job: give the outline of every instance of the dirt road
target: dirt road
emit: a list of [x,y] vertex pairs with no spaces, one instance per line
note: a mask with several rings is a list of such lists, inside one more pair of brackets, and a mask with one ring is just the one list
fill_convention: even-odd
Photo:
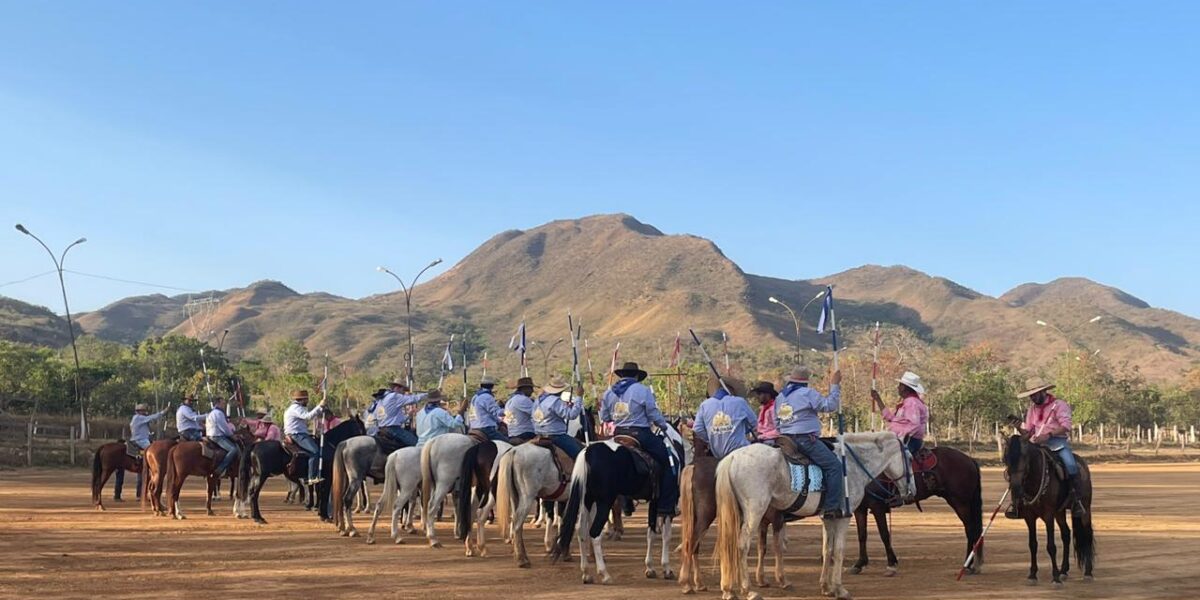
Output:
[[[453,538],[450,523],[439,524],[446,549],[432,550],[418,536],[407,536],[405,545],[395,546],[384,536],[376,546],[343,538],[299,508],[282,505],[283,484],[270,482],[263,510],[270,524],[263,526],[231,518],[229,501],[220,502],[218,517],[204,517],[200,482],[188,481],[183,499],[188,521],[149,517],[135,503],[109,504],[109,512],[99,513],[89,507],[88,473],[79,470],[0,471],[0,598],[175,598],[205,596],[211,598],[549,598],[641,599],[681,597],[677,583],[642,578],[643,522],[635,517],[626,540],[607,546],[613,586],[583,586],[576,563],[552,565],[535,555],[532,570],[517,570],[507,547],[490,530],[489,557],[467,559]],[[894,526],[901,569],[897,578],[882,578],[883,550],[872,533],[872,565],[860,576],[846,575],[847,586],[856,598],[1195,598],[1200,565],[1195,553],[1200,537],[1200,521],[1193,512],[1200,494],[1200,464],[1099,465],[1093,468],[1098,497],[1094,508],[1099,555],[1094,583],[1071,578],[1063,591],[1052,591],[1043,551],[1041,586],[1030,588],[1023,585],[1028,562],[1024,523],[999,520],[989,537],[986,573],[954,582],[964,543],[961,528],[945,504],[930,500],[923,515],[908,507],[895,515]],[[761,590],[766,598],[818,598],[819,525],[791,524],[788,575],[797,588],[788,594],[774,589]],[[985,469],[985,504],[998,501],[1004,483],[999,469]],[[709,575],[710,590],[697,598],[719,598],[716,575]],[[704,549],[707,563],[712,535]],[[369,519],[358,523],[364,532]]]

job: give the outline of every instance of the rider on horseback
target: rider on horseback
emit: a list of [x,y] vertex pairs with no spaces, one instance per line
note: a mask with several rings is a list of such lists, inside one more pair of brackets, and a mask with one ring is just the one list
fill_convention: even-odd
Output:
[[222,398],[214,398],[213,407],[206,417],[206,436],[224,450],[226,454],[214,472],[217,477],[223,477],[228,467],[238,455],[239,447],[233,438],[234,432],[224,410],[227,401]]
[[532,419],[536,434],[550,439],[553,444],[561,449],[574,460],[584,447],[579,441],[567,434],[569,420],[578,418],[582,411],[582,388],[577,388],[578,402],[569,395],[564,398],[562,393],[569,387],[560,376],[556,376],[543,388],[543,392],[536,402],[532,415]]
[[818,413],[838,411],[840,404],[840,389],[841,375],[840,370],[833,372],[829,396],[824,396],[809,386],[810,370],[806,367],[797,365],[786,379],[785,385],[776,405],[776,415],[779,431],[793,440],[799,449],[823,470],[825,490],[821,508],[822,518],[835,519],[850,517],[843,510],[844,485],[841,459],[820,439],[821,426]]
[[663,432],[667,431],[668,424],[657,405],[653,389],[640,383],[649,375],[634,362],[628,362],[614,372],[620,379],[604,394],[599,416],[603,423],[613,422],[617,435],[626,435],[636,438],[641,448],[659,464],[661,472],[658,503],[659,514],[674,515],[678,497],[678,484],[677,475],[671,467],[666,446],[662,438],[652,433],[650,428],[651,422]]
[[[151,433],[150,424],[162,418],[169,411],[169,406],[158,413],[148,414],[149,408],[146,404],[140,403],[135,406],[135,413],[131,419],[130,426],[130,441],[143,451],[151,444]],[[124,469],[119,469],[116,474],[116,478],[114,486],[114,500],[120,502],[124,476]],[[143,471],[139,470],[137,474],[137,488],[136,495],[140,500],[142,487]]]
[[176,413],[176,427],[182,439],[186,441],[199,441],[203,436],[204,430],[203,421],[206,417],[206,413],[199,413],[193,408],[194,396],[190,394],[183,396],[182,403]]
[[435,437],[461,429],[463,424],[461,415],[452,416],[441,404],[443,396],[440,390],[436,389],[426,394],[421,394],[426,402],[425,407],[417,413],[416,423],[418,436],[416,447],[423,446]]
[[911,455],[915,457],[923,446],[923,440],[928,420],[928,409],[921,399],[925,392],[919,376],[911,372],[905,372],[898,381],[898,394],[901,399],[895,410],[885,407],[878,390],[871,390],[872,401],[878,405],[883,418],[888,424],[888,429],[904,440]]
[[469,406],[467,413],[469,429],[478,430],[487,436],[489,440],[507,442],[508,438],[501,433],[498,426],[500,421],[504,416],[504,410],[497,402],[493,392],[495,384],[494,378],[484,375],[480,382],[480,388],[469,401]]
[[[1066,483],[1069,491],[1074,497],[1073,511],[1077,514],[1083,514],[1086,510],[1081,501],[1079,491],[1079,468],[1069,442],[1069,437],[1072,427],[1072,410],[1067,403],[1048,392],[1056,386],[1036,377],[1026,381],[1026,390],[1017,395],[1020,399],[1028,398],[1031,403],[1024,421],[1019,428],[1023,434],[1028,434],[1030,443],[1044,445],[1059,456],[1068,475]],[[1014,499],[1004,515],[1008,518],[1019,518]]]
[[754,434],[757,416],[743,397],[745,393],[743,383],[731,377],[724,377],[720,382],[714,374],[710,379],[708,385],[709,398],[702,402],[696,414],[693,435],[706,444],[714,457],[720,459],[737,449],[750,444],[750,437]]
[[775,439],[780,436],[776,421],[776,401],[778,393],[773,383],[765,381],[760,381],[749,391],[757,400],[760,406],[755,431],[755,438],[760,442],[771,445],[775,445]]
[[410,418],[407,408],[416,404],[426,397],[426,394],[410,394],[407,384],[398,380],[391,382],[391,391],[385,395],[380,402],[380,406],[384,411],[385,415],[380,422],[380,432],[392,437],[400,443],[400,447],[409,447],[417,445],[418,441],[417,437],[407,426]]
[[372,394],[372,401],[363,412],[362,419],[366,428],[367,435],[374,437],[379,432],[379,421],[381,416],[378,411],[381,400],[388,391],[386,388],[381,388]]
[[314,485],[320,482],[319,471],[319,461],[321,449],[308,430],[308,422],[320,415],[324,407],[324,400],[311,410],[305,410],[309,401],[309,395],[307,390],[299,390],[292,393],[293,404],[285,411],[284,420],[284,433],[308,455],[308,483]]
[[535,433],[532,415],[534,408],[534,403],[531,397],[534,388],[534,384],[531,377],[520,377],[515,387],[516,392],[506,401],[504,408],[505,414],[504,418],[510,440],[516,440],[527,441],[535,437]]

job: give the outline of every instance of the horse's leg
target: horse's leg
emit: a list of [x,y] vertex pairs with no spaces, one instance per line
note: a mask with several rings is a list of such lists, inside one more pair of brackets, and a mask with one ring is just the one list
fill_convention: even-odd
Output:
[[1067,579],[1070,566],[1071,532],[1067,520],[1067,513],[1065,510],[1057,514],[1056,518],[1061,534],[1063,553],[1061,564],[1060,573],[1061,579]]
[[592,510],[581,500],[580,510],[577,535],[579,547],[580,561],[580,565],[582,576],[582,580],[584,584],[590,584],[594,582],[594,578],[588,570],[589,540],[589,535],[590,525],[585,527],[583,523],[590,523],[593,519]]
[[786,534],[785,523],[782,515],[776,515],[772,523],[774,546],[775,569],[774,574],[776,585],[783,590],[789,590],[793,587],[787,580],[783,565],[784,553],[786,549]]
[[[859,546],[859,557],[849,570],[850,574],[860,574],[869,563],[867,544],[868,535],[866,518],[868,510],[868,501],[865,501],[855,510],[854,515]],[[882,529],[880,532],[882,538]]]
[[212,502],[216,496],[219,501],[219,489],[220,479],[211,474],[206,477],[207,485],[206,510],[208,516],[214,516],[214,513],[212,509]]
[[263,517],[260,508],[260,496],[262,488],[268,477],[265,473],[251,473],[252,478],[249,485],[249,492],[251,508],[251,515],[254,522],[265,525],[267,523]]
[[532,498],[533,492],[523,486],[518,486],[521,492],[511,519],[513,554],[518,568],[530,568],[531,564],[527,554],[524,537],[524,528],[534,504],[537,503],[536,498]]
[[845,536],[848,527],[849,519],[823,519],[823,561],[821,578],[822,582],[822,592],[826,595],[840,599],[850,599],[850,594],[843,586],[841,576],[842,564],[844,556]]
[[[611,575],[608,573],[602,547],[603,535],[591,538],[591,544],[596,564],[596,569],[601,584],[609,584],[613,581]],[[591,527],[580,527],[585,531]],[[585,575],[585,583],[588,582]],[[590,538],[590,533],[587,534]]]
[[672,517],[662,517],[662,523],[660,527],[661,537],[661,544],[660,557],[664,580],[672,580],[676,579],[676,575],[672,570],[670,566],[670,561],[672,526]]
[[658,577],[653,567],[652,558],[654,531],[651,523],[648,522],[646,529],[646,550],[644,562],[645,566],[645,577],[649,579],[654,579]]
[[896,575],[898,571],[898,559],[893,549],[891,532],[888,521],[888,514],[891,510],[891,508],[881,504],[876,511],[876,507],[872,507],[872,511],[880,537],[885,549],[887,560],[887,566],[884,573],[884,577],[891,577]]
[[103,491],[105,485],[115,470],[105,465],[94,495],[94,503],[97,509],[101,511],[105,511],[102,501]]
[[1026,518],[1026,522],[1028,530],[1028,544],[1030,552],[1030,568],[1027,580],[1027,585],[1036,585],[1038,569],[1037,560],[1038,541],[1036,527],[1036,518]]
[[427,513],[430,517],[425,524],[427,538],[431,548],[440,548],[443,546],[437,538],[435,525],[440,516],[440,512],[444,504],[444,499],[450,492],[451,484],[455,482],[449,478],[445,478],[442,480],[438,480],[432,493],[430,498],[422,500],[427,503]]
[[765,565],[764,567],[767,538],[767,529],[765,525],[760,522],[758,527],[757,536],[756,568],[754,574],[755,585],[759,587],[769,587],[765,578]]
[[357,477],[352,477],[349,486],[344,496],[343,509],[344,521],[345,521],[344,530],[345,537],[357,537],[358,533],[353,524],[352,517],[354,512],[353,505],[357,497],[360,490],[365,482]]
[[621,499],[619,496],[613,503],[610,511],[612,526],[611,534],[610,538],[615,541],[621,540],[625,531],[623,524],[622,508],[620,505]]
[[173,478],[169,498],[169,503],[170,511],[176,520],[182,520],[186,518],[180,509],[179,499],[184,480],[186,478],[185,471],[176,466],[176,474]]
[[1045,524],[1047,536],[1047,551],[1050,558],[1052,577],[1052,584],[1055,589],[1062,588],[1062,582],[1057,557],[1057,548],[1055,532],[1055,516],[1051,513],[1042,519]]

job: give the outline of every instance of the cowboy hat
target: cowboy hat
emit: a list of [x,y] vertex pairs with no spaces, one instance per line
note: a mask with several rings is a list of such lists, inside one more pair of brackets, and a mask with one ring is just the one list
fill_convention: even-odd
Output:
[[309,400],[309,394],[307,390],[297,390],[292,392],[291,397],[292,400],[302,400],[306,401]]
[[522,377],[518,379],[516,384],[509,389],[519,389],[523,387],[529,387],[531,388],[536,387],[531,377]]
[[811,371],[808,367],[801,365],[796,365],[785,379],[786,382],[795,383],[808,383],[811,376]]
[[[728,393],[734,396],[745,397],[745,384],[740,380],[730,376],[725,376],[720,379],[725,383]],[[716,375],[710,374],[707,387],[707,392],[710,397],[713,397],[721,386]]]
[[375,399],[380,399],[387,394],[388,390],[387,388],[379,388],[370,396]]
[[443,401],[444,397],[440,389],[436,389],[431,391],[424,397],[427,402],[438,402]]
[[182,402],[187,402],[194,401],[195,399],[194,395],[190,394],[185,394],[182,399]]
[[272,416],[268,413],[262,418],[259,421],[263,423],[272,424],[274,423]]
[[261,414],[266,415],[270,413],[270,409],[265,407],[260,407],[255,410],[256,414]]
[[909,371],[906,371],[901,378],[896,380],[898,382],[908,387],[914,391],[920,396],[925,396],[925,390],[918,375]]
[[613,373],[622,378],[629,377],[633,377],[639,382],[645,379],[648,375],[648,373],[640,368],[636,362],[626,362],[622,367],[613,371]]
[[149,408],[147,404],[143,403],[137,403],[134,408],[135,411],[148,412]]
[[397,379],[390,382],[389,386],[397,386],[406,389],[409,387],[406,382],[402,380]]
[[481,378],[480,382],[480,386],[495,385],[496,381],[494,377],[486,375]]
[[550,382],[543,387],[543,392],[550,394],[555,394],[560,393],[567,389],[568,385],[561,376],[556,375],[556,376],[552,378]]
[[766,381],[760,381],[749,391],[752,393],[759,393],[774,397],[778,396],[778,392],[773,383]]
[[1022,399],[1027,398],[1040,392],[1055,388],[1055,385],[1048,383],[1040,377],[1034,377],[1026,380],[1025,391],[1020,392],[1017,396],[1017,398]]

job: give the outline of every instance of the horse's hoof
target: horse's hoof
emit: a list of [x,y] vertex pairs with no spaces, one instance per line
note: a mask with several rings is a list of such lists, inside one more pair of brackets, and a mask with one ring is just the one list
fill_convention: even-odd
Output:
[[895,577],[898,573],[898,568],[891,566],[885,568],[885,572],[883,574],[884,577]]
[[760,579],[756,579],[755,584],[756,586],[760,588],[764,588],[769,587],[769,583],[764,580]]
[[1060,590],[1064,588],[1064,585],[1062,581],[1056,581],[1052,583],[1052,588],[1056,590]]
[[1064,572],[1060,573],[1060,580],[1067,580],[1069,575],[1068,572]]
[[400,537],[396,537],[398,538],[395,538],[395,543],[396,545],[400,545],[404,544],[404,539]]
[[1025,583],[1026,586],[1036,586],[1038,582],[1036,578],[1028,578]]
[[676,574],[670,570],[665,570],[663,576],[663,580],[676,580]]
[[369,545],[373,545],[375,544],[375,540],[373,537],[369,537],[365,539],[366,544]]
[[437,541],[433,541],[431,542],[430,543],[430,547],[433,548],[437,548],[439,549],[443,547],[441,543]]
[[788,591],[793,589],[793,585],[789,582],[780,582],[777,584],[780,590]]
[[685,586],[682,590],[682,594],[687,595],[691,595],[695,594],[695,590],[690,586]]
[[612,577],[606,573],[605,573],[601,579],[600,583],[603,585],[608,585],[612,583]]
[[1084,575],[1082,579],[1085,582],[1091,582],[1095,579],[1094,578],[1093,576],[1089,574],[1090,575]]
[[848,573],[855,575],[861,574],[863,569],[860,565],[855,565],[848,569]]
[[750,591],[747,595],[747,600],[762,600],[762,596],[756,592]]
[[[526,569],[531,568],[531,562],[527,560],[522,560],[517,563],[518,568]],[[585,581],[585,583],[590,583],[589,581]]]
[[356,530],[352,529],[348,532],[347,536],[352,538],[360,536]]
[[590,574],[584,574],[582,577],[582,582],[585,584],[590,584],[594,583],[594,579],[592,575]]
[[704,592],[708,590],[707,586],[704,584],[700,584],[695,587],[696,591],[700,592]]
[[835,597],[839,600],[852,600],[852,596],[849,591],[844,588],[839,588],[839,589]]
[[338,535],[342,537],[346,537],[350,534],[346,531],[339,530]]
[[657,577],[656,572],[652,569],[647,569],[645,572],[645,577],[648,579],[656,579]]

